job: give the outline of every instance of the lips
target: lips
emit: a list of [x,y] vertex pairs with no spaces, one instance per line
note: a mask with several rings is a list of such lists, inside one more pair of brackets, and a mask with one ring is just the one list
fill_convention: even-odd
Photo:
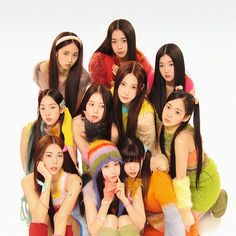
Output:
[[58,168],[56,167],[51,167],[50,169],[55,172],[55,170],[56,172]]

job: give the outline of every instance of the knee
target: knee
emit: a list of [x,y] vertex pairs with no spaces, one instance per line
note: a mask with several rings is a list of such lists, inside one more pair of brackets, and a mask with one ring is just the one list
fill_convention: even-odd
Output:
[[118,228],[122,227],[126,225],[132,225],[133,223],[131,219],[128,215],[123,215],[119,217],[118,222]]
[[116,216],[111,214],[108,214],[106,218],[103,226],[105,227],[114,228],[112,229],[117,229],[118,225],[118,220]]

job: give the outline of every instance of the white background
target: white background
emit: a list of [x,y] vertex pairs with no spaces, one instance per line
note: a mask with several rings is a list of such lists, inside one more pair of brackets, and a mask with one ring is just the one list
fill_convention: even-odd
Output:
[[201,126],[204,145],[207,152],[216,162],[222,179],[222,187],[226,189],[229,195],[229,202],[227,211],[223,218],[218,220],[213,217],[205,217],[200,223],[200,231],[202,236],[221,235],[233,235],[233,225],[236,221],[235,160],[235,118],[236,97],[235,92],[236,31],[235,0],[221,0],[195,1],[189,0],[167,1],[150,0],[142,1],[134,0],[106,1],[74,1],[23,1],[1,0],[0,7],[0,57],[1,79],[0,105],[1,109],[0,121],[1,127],[1,134],[0,209],[0,236],[27,235],[27,230],[19,215],[22,192],[20,182],[23,176],[20,160],[19,148],[21,128],[27,123],[36,119],[38,89],[32,80],[33,68],[36,63],[49,58],[50,48],[55,37],[62,31],[72,31],[82,38],[84,46],[84,67],[87,68],[90,57],[106,36],[106,30],[112,21],[119,18],[124,18],[130,21],[135,28],[138,48],[142,50],[154,67],[156,51],[164,44],[172,42],[177,44],[181,48],[185,58],[186,70],[194,81],[201,108]]

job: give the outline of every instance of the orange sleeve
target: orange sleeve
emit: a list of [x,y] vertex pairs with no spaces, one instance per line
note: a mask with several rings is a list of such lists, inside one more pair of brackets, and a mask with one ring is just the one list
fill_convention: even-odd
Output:
[[170,176],[165,172],[159,171],[157,171],[152,174],[152,178],[155,178],[155,182],[154,186],[151,186],[156,188],[155,195],[156,200],[159,202],[161,207],[168,204],[172,203],[176,203],[176,199],[172,184],[172,180]]

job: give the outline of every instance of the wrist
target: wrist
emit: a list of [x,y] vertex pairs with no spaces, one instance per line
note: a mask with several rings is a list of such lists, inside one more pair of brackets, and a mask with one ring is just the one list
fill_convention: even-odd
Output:
[[101,205],[108,206],[111,204],[111,201],[106,200],[103,198],[101,202]]
[[122,202],[125,208],[129,206],[130,204],[131,206],[131,201],[127,198],[125,198]]

